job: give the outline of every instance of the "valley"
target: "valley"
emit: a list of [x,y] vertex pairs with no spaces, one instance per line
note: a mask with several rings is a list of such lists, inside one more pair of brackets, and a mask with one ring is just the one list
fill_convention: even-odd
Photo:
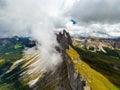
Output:
[[[52,72],[46,73],[34,73],[29,75],[28,72],[29,74],[33,68],[31,69],[27,68],[32,66],[39,56],[39,52],[36,47],[36,42],[34,41],[30,41],[29,38],[21,38],[17,37],[17,39],[15,38],[0,39],[1,40],[0,47],[0,90],[31,90],[35,88],[37,89],[35,90],[54,90],[52,89],[58,90],[61,88],[64,90],[92,90],[120,90],[120,60],[120,52],[119,48],[117,48],[111,45],[111,43],[101,42],[99,39],[95,39],[95,41],[83,43],[85,41],[78,38],[73,38],[71,39],[70,35],[66,31],[62,31],[64,32],[62,33],[57,34],[57,38],[58,42],[62,48],[58,47],[56,47],[57,51],[61,52],[64,60],[60,66],[58,67],[57,71],[54,72],[52,76]],[[29,51],[31,52],[27,53],[23,52],[26,48],[30,48]],[[102,46],[98,46],[102,44],[99,43],[103,43]],[[55,85],[53,84],[56,83]],[[97,44],[96,41],[97,40]]]

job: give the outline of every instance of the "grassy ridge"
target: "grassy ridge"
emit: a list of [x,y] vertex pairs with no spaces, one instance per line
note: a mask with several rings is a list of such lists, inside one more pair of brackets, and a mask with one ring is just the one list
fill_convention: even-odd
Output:
[[22,53],[23,47],[21,46],[20,48],[20,46],[16,48],[15,49],[16,45],[7,45],[5,46],[0,46],[0,75],[6,72],[10,67],[13,63],[14,62],[19,59],[22,58]]
[[[113,83],[120,88],[120,68],[119,70],[120,66],[120,61],[119,57],[116,57],[117,56],[113,54],[109,54],[110,52],[106,54],[101,52],[97,53],[93,52],[91,52],[83,48],[77,47],[75,47],[76,51],[81,55],[82,60],[86,62],[86,63],[90,65],[90,67],[91,67],[102,74],[106,77]],[[117,50],[116,54],[118,52]],[[118,54],[116,55],[118,56]],[[114,51],[115,53],[115,50]]]
[[31,90],[27,87],[29,86],[25,86],[20,82],[19,78],[21,77],[19,76],[22,71],[20,67],[22,66],[17,66],[15,69],[8,73],[4,73],[9,70],[9,69],[13,64],[16,60],[18,60],[22,58],[22,52],[24,48],[23,49],[23,45],[21,45],[18,43],[19,44],[14,44],[6,45],[4,46],[0,45],[0,90]]
[[87,85],[91,87],[92,89],[93,90],[120,90],[119,88],[118,88],[114,85],[105,77],[100,73],[93,69],[86,63],[83,61],[79,59],[79,54],[72,48],[68,50],[66,50],[66,51],[71,58],[73,59],[74,64],[76,68],[77,71],[78,69],[78,71],[87,82]]

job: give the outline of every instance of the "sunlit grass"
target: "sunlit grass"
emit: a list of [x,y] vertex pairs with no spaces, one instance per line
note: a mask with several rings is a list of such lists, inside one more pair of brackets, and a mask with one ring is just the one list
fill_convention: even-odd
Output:
[[[111,54],[106,55],[103,53],[98,52],[94,53],[96,52],[91,52],[87,50],[84,48],[78,47],[74,47],[75,49],[79,54],[84,62],[85,62],[92,68],[99,72],[112,82],[113,84],[120,88],[120,68],[119,70],[120,64],[120,59],[114,58],[108,55],[113,55]],[[113,67],[117,67],[117,69],[115,68]]]
[[105,77],[100,73],[91,68],[90,66],[83,61],[79,59],[78,58],[79,58],[79,54],[72,48],[68,49],[70,50],[66,50],[66,51],[71,58],[73,58],[74,61],[75,59],[75,62],[76,62],[76,59],[77,59],[77,63],[76,63],[75,63],[74,64],[79,73],[81,74],[84,80],[86,80],[87,85],[91,87],[92,89],[93,90],[120,90],[119,88],[118,88],[114,85]]
[[6,62],[5,61],[4,59],[0,59],[0,65],[1,65]]
[[13,46],[15,47],[13,48],[17,49],[22,47],[22,45],[21,44],[17,44]]
[[13,88],[13,84],[6,84],[8,83],[0,85],[0,90],[15,90],[17,89]]

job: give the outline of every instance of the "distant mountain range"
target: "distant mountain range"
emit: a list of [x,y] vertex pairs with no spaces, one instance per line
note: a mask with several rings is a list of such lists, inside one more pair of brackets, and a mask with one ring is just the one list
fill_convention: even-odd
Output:
[[[70,34],[64,30],[63,32],[56,33],[56,39],[59,45],[60,46],[54,47],[56,50],[62,57],[63,62],[55,68],[55,71],[44,72],[43,69],[37,67],[33,64],[37,63],[38,66],[42,64],[42,62],[36,62],[40,59],[40,52],[36,46],[37,42],[33,40],[30,39],[30,37],[20,37],[16,36],[11,38],[0,38],[0,86],[0,90],[120,90],[120,77],[119,79],[120,73],[120,40],[118,37],[117,39],[101,38],[91,36],[84,38],[73,37],[71,38]],[[29,50],[29,52],[23,52],[27,47]]]
[[35,46],[35,41],[34,40],[30,40],[30,38],[28,37],[23,37],[13,36],[15,37],[7,38],[0,38],[0,45],[3,46],[7,45],[11,44],[9,45],[18,43],[24,45],[28,47],[32,47]]
[[85,38],[81,37],[83,38],[77,38],[73,37],[72,40],[73,38],[73,42],[76,42],[73,44],[81,44],[81,46],[86,48],[89,49],[93,50],[94,51],[100,51],[107,52],[103,49],[107,47],[113,49],[113,48],[120,49],[120,38],[113,38],[115,39],[107,38],[100,38],[92,36],[90,36],[86,38],[84,37]]
[[[75,40],[78,41],[76,40],[83,42],[81,41],[86,41],[86,45],[88,42],[88,41],[92,41],[88,43],[95,43],[93,44],[97,43],[96,44],[100,43],[100,42],[105,44],[105,43],[110,45],[114,48],[116,48],[120,49],[120,37],[116,38],[101,38],[92,36],[86,37],[78,37],[72,36],[74,41]],[[13,44],[18,42],[22,44],[24,44],[29,47],[30,45],[30,47],[35,46],[35,42],[36,43],[34,40],[30,40],[30,37],[23,37],[13,36],[15,37],[7,38],[0,38],[0,45]]]

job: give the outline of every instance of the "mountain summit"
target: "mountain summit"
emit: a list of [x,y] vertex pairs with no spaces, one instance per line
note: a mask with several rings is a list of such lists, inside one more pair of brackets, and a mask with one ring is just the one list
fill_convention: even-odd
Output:
[[[80,74],[78,72],[77,73],[75,68],[73,62],[70,56],[66,53],[66,49],[69,49],[72,45],[72,40],[69,34],[70,33],[67,33],[64,29],[63,33],[59,32],[61,33],[57,34],[57,40],[60,45],[60,47],[56,47],[56,49],[60,54],[61,52],[61,54],[63,61],[59,66],[57,66],[55,71],[54,72],[52,71],[45,73],[42,74],[42,75],[36,83],[31,86],[31,88],[35,89],[36,90],[83,90],[84,85],[85,87],[85,82],[82,78]],[[28,82],[29,83],[32,81]]]
[[[51,58],[53,55],[52,61],[49,57],[47,61],[46,61],[46,57],[48,57],[49,56],[43,54],[44,58],[41,58],[41,54],[38,46],[37,48],[38,42],[33,41],[33,43],[27,39],[27,41],[26,42],[26,38],[24,38],[17,40],[15,44],[10,45],[6,46],[7,47],[9,47],[7,53],[1,57],[12,55],[8,51],[13,49],[14,55],[18,54],[16,53],[18,50],[21,56],[18,58],[13,61],[11,60],[12,64],[11,62],[8,68],[3,67],[11,61],[6,61],[6,63],[4,59],[0,60],[1,62],[6,64],[1,64],[2,70],[3,70],[1,75],[0,80],[1,85],[0,90],[52,90],[118,90],[120,89],[115,86],[119,86],[119,78],[115,77],[120,75],[119,74],[119,70],[120,63],[118,62],[119,56],[119,51],[116,51],[109,49],[106,51],[114,52],[118,53],[114,55],[110,53],[104,53],[92,52],[86,49],[87,47],[91,48],[91,46],[95,48],[93,49],[100,50],[98,49],[103,50],[100,48],[103,48],[103,44],[107,45],[106,43],[95,37],[89,37],[83,40],[79,38],[71,38],[70,34],[64,30],[62,31],[64,32],[54,33],[56,34],[56,38],[55,38],[58,43],[58,45],[54,47],[48,55],[52,55]],[[60,61],[56,61],[56,56],[54,55],[58,54],[61,58],[57,58],[57,60],[61,60]],[[113,75],[111,79],[111,73],[111,72],[116,74],[117,75],[115,76]],[[21,50],[25,50],[23,52],[21,55]],[[25,39],[25,45],[23,45],[24,41]],[[4,45],[0,46],[2,47],[6,47]],[[4,49],[0,48],[2,50],[6,50],[6,48]],[[27,46],[26,43],[30,43]],[[105,70],[110,71],[110,73]],[[107,77],[107,75],[110,76],[110,77]],[[4,53],[0,53],[1,55]]]
[[[80,74],[76,69],[74,65],[73,58],[67,53],[69,52],[65,51],[71,49],[73,45],[72,44],[72,40],[69,34],[69,33],[64,30],[62,31],[64,32],[58,32],[60,33],[56,34],[56,39],[59,44],[59,46],[55,47],[57,52],[61,55],[62,59],[62,63],[61,63],[54,68],[53,70],[45,71],[44,69],[40,68],[36,69],[36,65],[35,67],[34,64],[37,63],[37,65],[42,65],[38,63],[37,62],[40,56],[39,50],[36,47],[36,46],[28,50],[30,51],[26,53],[26,52],[24,53],[23,58],[15,62],[11,67],[6,73],[6,75],[10,74],[12,72],[17,68],[19,67],[21,68],[19,72],[20,78],[19,76],[20,81],[22,81],[26,87],[27,84],[29,88],[35,90],[83,90],[83,89],[86,84],[86,82],[85,82]],[[20,88],[23,89],[25,88]],[[79,56],[78,57],[79,59]]]

